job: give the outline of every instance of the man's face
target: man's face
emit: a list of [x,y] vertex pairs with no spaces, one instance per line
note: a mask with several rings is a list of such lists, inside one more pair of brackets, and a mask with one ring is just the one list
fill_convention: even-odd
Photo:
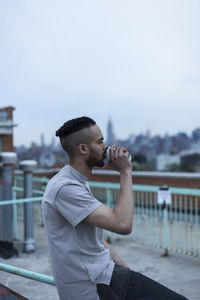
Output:
[[103,136],[100,129],[97,125],[95,125],[90,127],[91,133],[91,141],[89,145],[88,143],[89,151],[89,155],[87,159],[87,163],[89,166],[90,167],[103,167],[104,165],[104,159],[106,158],[106,154],[107,146],[105,145]]

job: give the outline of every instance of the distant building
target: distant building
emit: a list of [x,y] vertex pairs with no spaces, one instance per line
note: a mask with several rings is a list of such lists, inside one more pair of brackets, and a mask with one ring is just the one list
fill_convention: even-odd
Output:
[[111,119],[109,119],[107,126],[107,142],[106,140],[107,145],[113,145],[115,142],[115,136],[113,130],[113,125]]
[[8,107],[0,108],[0,152],[12,152],[14,151],[13,142],[13,127],[17,126],[17,125],[13,123],[13,110],[16,108],[9,106]]
[[130,134],[128,139],[131,144],[134,144],[136,139],[136,136],[134,134]]
[[161,171],[163,171],[167,169],[169,165],[175,164],[180,165],[181,160],[180,155],[176,154],[177,155],[162,154],[158,154],[156,158],[156,170]]
[[40,137],[40,145],[43,150],[45,147],[45,139],[44,134],[41,134]]
[[200,140],[200,128],[198,128],[192,131],[192,135],[194,142],[199,142]]

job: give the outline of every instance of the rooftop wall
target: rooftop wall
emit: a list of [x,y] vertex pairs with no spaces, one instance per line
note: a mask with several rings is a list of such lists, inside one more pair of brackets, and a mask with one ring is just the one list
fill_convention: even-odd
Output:
[[[132,174],[133,180],[133,184],[149,185],[153,185],[158,186],[167,185],[170,187],[194,188],[200,188],[200,173],[187,173],[165,172],[142,172],[134,171]],[[88,179],[91,181],[104,182],[108,182],[119,183],[120,177],[118,172],[109,170],[104,170],[94,169],[91,178]],[[35,176],[41,177],[44,176],[50,179],[52,177],[60,170],[58,169],[53,169],[49,170],[42,169],[35,171]]]

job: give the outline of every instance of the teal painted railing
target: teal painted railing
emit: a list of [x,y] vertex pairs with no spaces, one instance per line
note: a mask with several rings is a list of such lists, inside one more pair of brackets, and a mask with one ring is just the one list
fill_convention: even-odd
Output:
[[[163,248],[166,255],[169,250],[200,257],[200,190],[196,189],[176,188],[170,188],[172,195],[172,203],[164,208],[158,204],[157,193],[160,187],[156,186],[133,185],[135,205],[134,209],[133,232],[127,236],[120,236],[114,233],[106,232],[107,239],[122,238],[159,248]],[[17,210],[17,206],[23,203],[31,202],[40,204],[45,187],[48,181],[46,178],[34,178],[33,185],[33,198],[23,199],[23,177],[16,177],[13,189],[14,200],[1,201],[0,205],[13,205],[14,213],[14,232],[17,232],[17,223],[20,210]],[[95,197],[110,207],[113,208],[118,198],[120,190],[120,185],[115,183],[89,182],[89,184]],[[0,270],[25,277],[42,282],[55,285],[54,279],[49,276],[14,267],[9,265],[0,263]]]
[[[48,182],[48,179],[44,177],[34,177],[33,180],[33,195],[34,199],[39,196],[40,200],[38,201],[40,201],[45,189]],[[14,177],[13,194],[13,199],[17,199],[19,200],[24,198],[24,180],[23,176],[16,176]],[[19,207],[15,204],[18,203],[23,203],[19,201],[17,201],[13,206],[13,221],[14,227],[13,225],[14,237],[16,239],[18,239],[18,224],[17,220],[18,210],[19,210],[19,213],[23,214],[23,207]],[[36,209],[37,213],[38,220],[39,219],[41,224],[43,224],[43,220],[42,216],[41,205],[39,202]],[[35,200],[34,200],[34,201],[38,202]]]
[[[200,189],[170,188],[172,196],[172,203],[164,208],[161,204],[158,204],[157,194],[160,187],[156,186],[133,185],[135,205],[134,209],[133,232],[128,236],[120,236],[122,238],[135,241],[139,243],[158,248],[163,248],[166,256],[170,250],[171,251],[196,256],[200,256]],[[120,185],[116,183],[90,182],[90,186],[95,197],[112,208],[114,206],[118,198],[120,190]],[[108,233],[108,239],[119,238],[118,234],[112,233]]]
[[28,278],[34,280],[42,282],[47,284],[54,285],[55,285],[55,281],[54,281],[53,277],[38,273],[30,271],[20,268],[15,267],[7,264],[0,263],[0,270],[3,271],[13,274]]
[[[200,189],[176,188],[170,188],[172,196],[172,201],[171,205],[167,205],[166,208],[162,209],[162,205],[158,204],[157,198],[158,186],[133,185],[135,205],[134,209],[133,232],[127,236],[120,236],[114,233],[106,232],[107,239],[118,238],[129,240],[133,240],[139,243],[158,248],[164,248],[165,254],[169,251],[172,251],[195,256],[200,256]],[[120,191],[120,185],[116,183],[102,182],[88,182],[95,197],[110,207],[113,208],[118,198]],[[34,198],[26,201],[36,201],[36,196],[41,197],[48,181],[46,178],[34,178],[33,185],[33,191]],[[15,185],[13,189],[15,199],[21,198],[14,203],[23,203],[23,177],[16,176],[15,181]],[[15,237],[17,234],[17,215],[15,211],[15,220],[14,225]],[[38,210],[42,221],[42,216],[39,202]]]

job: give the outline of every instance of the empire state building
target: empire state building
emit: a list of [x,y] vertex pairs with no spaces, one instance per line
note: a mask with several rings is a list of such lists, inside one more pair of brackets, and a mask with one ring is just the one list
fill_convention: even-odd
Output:
[[113,130],[113,125],[111,119],[109,118],[107,126],[107,142],[106,140],[107,145],[113,145],[115,142],[115,136]]

